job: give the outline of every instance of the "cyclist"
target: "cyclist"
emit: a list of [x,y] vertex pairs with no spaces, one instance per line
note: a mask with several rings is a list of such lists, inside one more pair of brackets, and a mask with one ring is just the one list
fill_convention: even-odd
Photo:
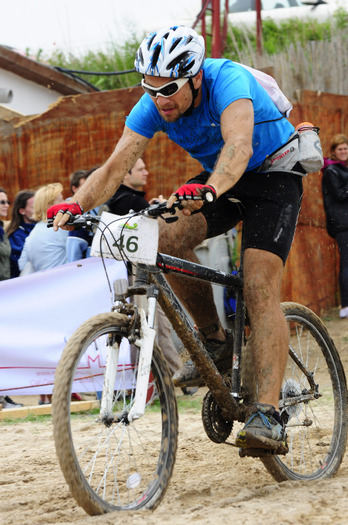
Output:
[[[293,238],[302,196],[302,166],[283,161],[287,154],[278,154],[279,160],[269,163],[271,168],[264,169],[263,162],[274,152],[286,144],[294,129],[253,75],[241,65],[225,59],[204,59],[205,52],[204,39],[190,28],[179,26],[151,33],[142,42],[136,54],[135,69],[143,75],[142,83],[145,93],[127,117],[123,134],[114,151],[102,167],[96,170],[74,197],[75,202],[53,207],[48,211],[48,217],[55,217],[54,228],[63,227],[70,217],[95,207],[111,197],[127,172],[141,155],[156,132],[163,131],[202,164],[204,171],[187,182],[170,196],[167,207],[180,198],[183,207],[179,221],[168,225],[161,221],[159,248],[162,252],[195,261],[194,248],[205,239],[229,230],[242,219],[244,223],[244,259],[245,299],[250,319],[252,345],[255,364],[258,397],[249,420],[237,436],[236,445],[246,449],[270,448],[276,451],[286,448],[286,438],[278,411],[279,394],[288,353],[288,330],[280,305],[281,284],[283,269]],[[184,277],[171,275],[168,279],[175,292],[193,317],[209,353],[222,374],[231,363],[232,342],[220,324],[209,283],[188,283]],[[192,362],[187,362],[174,377],[176,386],[192,386],[201,382],[198,372]],[[214,202],[206,203],[204,197],[208,191]]]

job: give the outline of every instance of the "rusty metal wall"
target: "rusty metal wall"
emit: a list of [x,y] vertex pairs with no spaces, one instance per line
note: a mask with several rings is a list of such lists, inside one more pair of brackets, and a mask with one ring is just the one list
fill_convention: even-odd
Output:
[[[101,165],[111,153],[121,135],[127,114],[142,94],[141,87],[105,92],[63,97],[45,113],[27,118],[17,118],[10,121],[0,120],[0,185],[6,189],[11,200],[20,189],[29,188],[37,189],[41,185],[56,181],[63,182],[65,198],[69,196],[69,174],[76,170]],[[326,232],[321,193],[321,173],[311,174],[304,179],[305,192],[297,230],[285,272],[283,286],[283,299],[298,301],[309,306],[319,314],[331,306],[339,304],[337,279],[338,253],[334,242]],[[158,133],[150,143],[144,155],[150,174],[146,188],[148,199],[161,194],[167,196],[192,175],[200,171],[200,164],[172,142],[162,133]],[[348,97],[309,91],[303,91],[300,103],[295,104],[290,120],[295,125],[302,121],[310,121],[319,126],[324,153],[328,154],[330,139],[333,134],[340,132],[348,133]]]

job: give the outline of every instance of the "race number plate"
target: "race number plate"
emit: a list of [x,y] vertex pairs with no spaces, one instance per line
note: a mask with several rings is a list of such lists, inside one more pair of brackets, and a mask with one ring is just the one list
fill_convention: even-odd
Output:
[[141,216],[132,217],[115,215],[108,212],[103,212],[101,216],[99,227],[94,236],[91,249],[91,256],[102,256],[106,258],[115,258],[118,260],[129,260],[134,263],[139,263],[155,265],[157,256],[158,246],[158,221]]

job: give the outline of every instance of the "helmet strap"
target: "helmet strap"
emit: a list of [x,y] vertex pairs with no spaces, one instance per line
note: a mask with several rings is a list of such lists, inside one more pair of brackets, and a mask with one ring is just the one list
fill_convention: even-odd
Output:
[[192,93],[192,102],[190,106],[183,115],[183,117],[187,117],[191,115],[194,108],[194,104],[195,100],[197,97],[199,92],[199,88],[195,89],[193,84],[192,77],[189,78],[189,83]]

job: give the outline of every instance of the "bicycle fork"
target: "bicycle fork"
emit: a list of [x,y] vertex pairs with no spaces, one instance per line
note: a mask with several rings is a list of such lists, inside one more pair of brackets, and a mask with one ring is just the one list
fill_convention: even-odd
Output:
[[[140,338],[135,341],[135,344],[140,347],[137,378],[134,402],[130,411],[127,416],[128,422],[139,418],[144,414],[146,402],[151,366],[153,350],[156,332],[154,328],[156,306],[157,302],[158,290],[152,286],[149,294],[147,306],[147,313],[141,308],[138,309],[140,320]],[[103,390],[100,410],[102,419],[109,419],[112,412],[113,400],[119,357],[119,353],[120,347],[118,342],[109,341],[107,347],[106,364],[105,368]],[[115,282],[115,296],[116,294],[115,308],[123,304],[128,291],[128,286],[127,281],[121,280],[125,282]]]

